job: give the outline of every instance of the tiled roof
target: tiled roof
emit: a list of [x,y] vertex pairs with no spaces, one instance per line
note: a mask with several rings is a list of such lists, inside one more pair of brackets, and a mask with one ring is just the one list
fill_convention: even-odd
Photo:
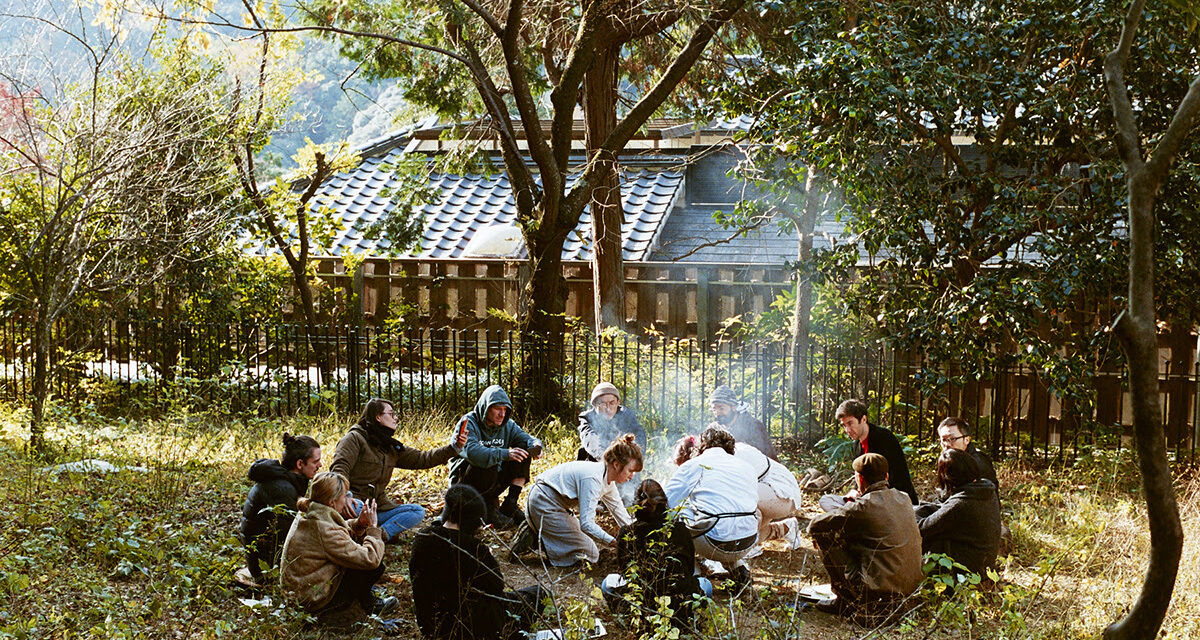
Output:
[[[505,175],[477,175],[432,174],[428,183],[435,195],[435,202],[420,206],[425,220],[420,247],[401,255],[410,257],[461,258],[475,232],[492,225],[516,224],[516,209],[510,183]],[[400,181],[387,170],[387,165],[400,159],[404,151],[396,147],[384,156],[366,158],[354,170],[336,175],[320,187],[317,197],[321,204],[332,207],[342,218],[342,228],[336,235],[329,254],[386,254],[392,245],[387,238],[365,239],[363,232],[397,206],[389,197],[388,191],[400,186]],[[622,230],[624,259],[634,261],[646,260],[663,222],[681,194],[683,174],[677,171],[638,170],[622,172],[621,189],[625,218]],[[567,237],[562,254],[564,260],[591,260],[591,211],[586,209],[577,226]],[[257,254],[265,251],[261,245],[252,248]],[[526,256],[523,246],[516,257]]]

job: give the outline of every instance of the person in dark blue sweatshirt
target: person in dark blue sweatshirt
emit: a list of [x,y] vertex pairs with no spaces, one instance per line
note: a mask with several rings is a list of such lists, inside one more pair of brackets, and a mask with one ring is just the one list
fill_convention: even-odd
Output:
[[[499,528],[508,528],[526,519],[517,502],[521,492],[530,479],[530,461],[541,456],[543,446],[541,441],[527,433],[510,417],[513,410],[509,395],[498,385],[491,385],[482,392],[473,411],[464,415],[456,424],[456,432],[466,429],[467,441],[461,453],[450,461],[449,484],[464,483],[478,490],[487,504],[487,522]],[[498,506],[500,495],[507,491],[503,503]]]
[[261,583],[263,570],[278,567],[279,554],[295,513],[298,498],[306,493],[310,479],[315,476],[322,464],[321,446],[311,437],[306,435],[295,436],[285,433],[283,437],[283,452],[280,459],[259,459],[252,464],[247,477],[254,482],[242,509],[241,532],[246,549],[248,570],[255,581]]

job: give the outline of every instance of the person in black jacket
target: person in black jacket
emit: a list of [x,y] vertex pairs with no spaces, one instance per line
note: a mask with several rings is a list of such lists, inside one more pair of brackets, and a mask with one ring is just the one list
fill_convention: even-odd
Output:
[[922,538],[923,552],[944,554],[949,556],[972,572],[983,575],[986,569],[994,565],[999,550],[1001,538],[1001,523],[1000,506],[995,486],[991,481],[981,477],[975,459],[963,450],[947,449],[939,456],[937,468],[937,484],[947,497],[943,502],[923,503],[915,508],[915,512]]
[[693,537],[681,518],[668,517],[668,502],[661,485],[652,478],[640,483],[635,493],[635,523],[622,527],[617,537],[617,560],[625,575],[611,574],[601,585],[601,590],[611,610],[620,611],[635,603],[640,607],[639,615],[643,633],[647,631],[646,618],[657,611],[656,597],[669,596],[673,627],[683,630],[691,628],[696,597],[700,595],[712,596],[712,586],[708,579],[696,576]]
[[[913,505],[919,504],[917,493],[913,485],[907,463],[901,446],[895,435],[887,429],[870,423],[867,418],[867,405],[860,400],[850,399],[841,403],[837,409],[835,417],[841,424],[846,434],[853,442],[851,449],[851,456],[853,460],[866,453],[878,453],[887,459],[889,471],[889,486],[908,495]],[[844,505],[846,501],[857,497],[857,490],[852,489],[846,496],[826,495],[819,500],[819,505],[826,512],[834,511]]]
[[500,568],[485,542],[475,536],[487,513],[486,501],[477,490],[467,484],[455,484],[446,491],[444,510],[440,520],[420,531],[414,539],[409,568],[417,623],[423,636],[429,638],[460,640],[517,639],[530,628],[548,592],[536,585],[515,591],[506,591]]
[[322,464],[322,451],[315,439],[306,435],[293,436],[285,433],[283,437],[283,453],[280,459],[259,459],[251,465],[247,476],[254,483],[243,506],[241,524],[242,538],[246,548],[248,570],[256,583],[261,583],[263,570],[278,567],[279,553],[292,522],[298,498],[306,493],[310,479],[315,476]]
[[970,428],[965,421],[957,417],[948,417],[939,424],[937,431],[942,450],[955,449],[968,453],[975,461],[979,471],[979,476],[992,482],[996,487],[998,492],[1000,486],[995,469],[989,457],[975,447],[972,441]]

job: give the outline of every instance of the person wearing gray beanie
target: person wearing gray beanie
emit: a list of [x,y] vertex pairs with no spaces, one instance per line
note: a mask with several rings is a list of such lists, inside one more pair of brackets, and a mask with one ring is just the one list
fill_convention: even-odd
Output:
[[749,408],[728,385],[719,385],[710,393],[709,400],[710,410],[717,423],[735,437],[736,442],[743,442],[757,449],[772,460],[778,460],[778,454],[766,426],[760,420],[749,414]]

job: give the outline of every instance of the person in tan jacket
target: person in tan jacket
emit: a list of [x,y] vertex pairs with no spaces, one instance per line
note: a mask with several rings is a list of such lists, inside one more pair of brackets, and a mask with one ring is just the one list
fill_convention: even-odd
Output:
[[[375,398],[367,403],[359,420],[338,443],[329,469],[346,477],[355,498],[360,501],[375,500],[378,505],[378,521],[385,533],[384,540],[391,541],[400,533],[418,525],[425,518],[425,510],[420,504],[396,504],[388,498],[386,490],[395,468],[424,469],[442,465],[459,454],[466,442],[466,435],[461,428],[456,432],[454,443],[427,451],[407,447],[395,438],[398,421],[391,401]],[[358,510],[352,509],[342,514],[352,517]]]
[[281,587],[308,611],[317,613],[340,608],[358,602],[365,611],[378,614],[394,608],[398,602],[395,597],[380,599],[372,594],[371,588],[383,574],[385,567],[382,561],[384,553],[383,531],[378,525],[374,501],[366,501],[359,517],[347,523],[341,514],[347,500],[348,481],[338,473],[323,472],[316,475],[310,484],[307,496],[296,501],[300,514],[293,522],[284,543],[281,562]]
[[837,601],[823,610],[857,616],[887,614],[899,600],[914,592],[922,580],[922,540],[909,498],[905,493],[888,486],[888,459],[877,453],[866,453],[855,459],[853,465],[859,494],[834,510],[814,517],[808,529],[821,553]]

